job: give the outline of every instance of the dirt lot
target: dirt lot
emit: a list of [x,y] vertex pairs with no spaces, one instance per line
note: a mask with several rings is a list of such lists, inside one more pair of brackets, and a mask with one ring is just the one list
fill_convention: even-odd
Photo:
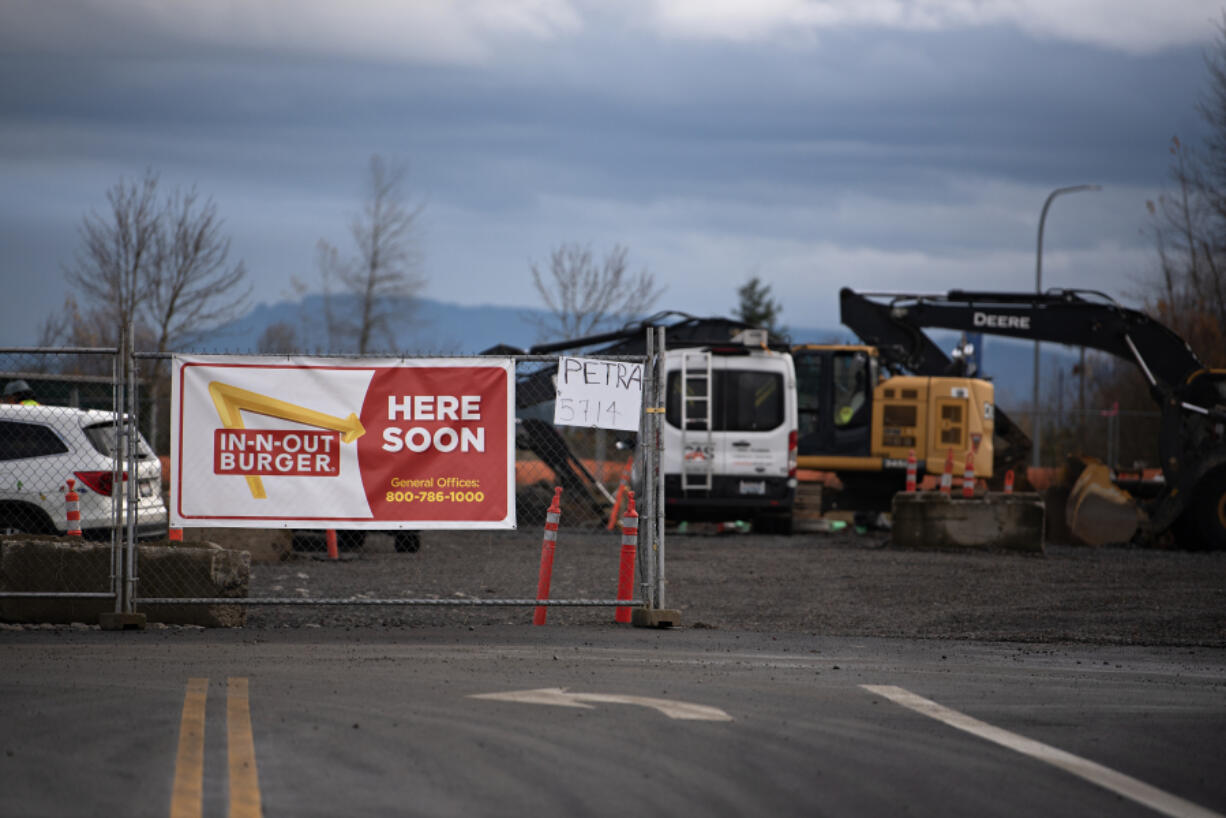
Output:
[[[848,530],[836,534],[687,536],[672,533],[666,540],[667,606],[681,611],[681,627],[836,635],[1128,644],[1226,646],[1226,553],[1048,546],[1045,555],[905,550],[891,546],[885,531],[858,535]],[[373,535],[364,550],[333,562],[318,554],[291,554],[285,532],[213,531],[201,533],[217,543],[250,550],[254,556],[251,597],[402,599],[498,599],[535,597],[541,547],[540,533],[426,532],[419,553],[396,553],[387,535]],[[332,626],[371,627],[520,624],[531,623],[531,607],[447,607],[374,604],[359,606],[253,606],[248,628]],[[551,593],[554,599],[611,599],[615,594],[620,539],[616,533],[578,533],[564,529],[559,535]],[[610,608],[550,608],[549,624],[611,624]]]

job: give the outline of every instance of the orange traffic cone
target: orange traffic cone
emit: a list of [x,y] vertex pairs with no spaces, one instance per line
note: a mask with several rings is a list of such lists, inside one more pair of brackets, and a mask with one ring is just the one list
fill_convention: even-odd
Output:
[[66,507],[66,517],[67,529],[66,534],[70,536],[83,536],[80,521],[81,517],[79,507],[79,495],[74,489],[75,481],[70,478],[67,482],[67,491],[65,495]]

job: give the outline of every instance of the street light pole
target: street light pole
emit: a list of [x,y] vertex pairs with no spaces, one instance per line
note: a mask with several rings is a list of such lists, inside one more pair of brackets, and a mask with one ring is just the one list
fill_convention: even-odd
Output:
[[[1042,294],[1041,276],[1044,227],[1047,214],[1054,198],[1062,194],[1083,191],[1097,191],[1103,188],[1095,183],[1056,188],[1048,195],[1041,210],[1038,228],[1036,259],[1035,290],[1037,295]],[[1037,468],[1040,464],[1040,451],[1041,425],[1039,413],[1040,355],[1040,343],[1037,339],[1034,343],[1033,364],[1033,381],[1032,404],[1033,409],[1032,458],[1032,465]]]

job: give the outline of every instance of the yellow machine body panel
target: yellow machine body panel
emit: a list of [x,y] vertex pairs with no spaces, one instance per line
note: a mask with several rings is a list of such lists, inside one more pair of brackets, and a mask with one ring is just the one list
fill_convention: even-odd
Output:
[[982,379],[958,377],[894,376],[881,381],[874,390],[872,430],[872,456],[881,458],[884,465],[906,460],[913,449],[921,469],[931,473],[942,473],[948,451],[953,453],[955,474],[960,476],[964,470],[967,452],[972,450],[976,478],[991,478],[993,472],[994,384]]

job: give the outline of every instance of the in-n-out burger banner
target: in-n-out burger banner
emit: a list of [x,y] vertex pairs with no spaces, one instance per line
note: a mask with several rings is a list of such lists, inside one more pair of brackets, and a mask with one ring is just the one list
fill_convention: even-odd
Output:
[[171,526],[212,526],[388,529],[471,528],[514,528],[514,364],[510,358],[381,360],[262,358],[227,356],[178,356],[174,357]]

